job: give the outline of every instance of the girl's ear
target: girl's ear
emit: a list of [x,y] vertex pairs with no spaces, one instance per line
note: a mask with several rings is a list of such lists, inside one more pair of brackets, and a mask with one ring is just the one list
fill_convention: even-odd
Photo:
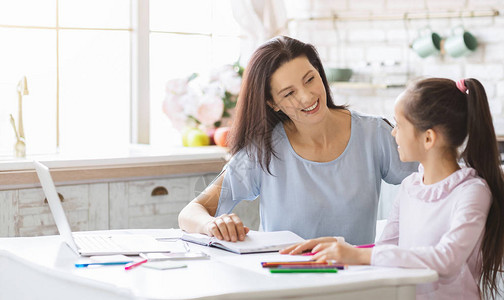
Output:
[[423,135],[423,140],[424,148],[425,150],[429,150],[433,148],[436,142],[438,137],[436,132],[432,129],[429,129],[425,131]]

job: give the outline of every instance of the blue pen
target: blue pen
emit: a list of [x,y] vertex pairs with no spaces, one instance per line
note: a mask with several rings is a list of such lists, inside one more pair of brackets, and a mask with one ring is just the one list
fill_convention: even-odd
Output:
[[120,262],[102,262],[84,263],[75,263],[75,267],[80,268],[84,268],[89,266],[98,265],[123,265],[131,262],[133,261],[124,261]]

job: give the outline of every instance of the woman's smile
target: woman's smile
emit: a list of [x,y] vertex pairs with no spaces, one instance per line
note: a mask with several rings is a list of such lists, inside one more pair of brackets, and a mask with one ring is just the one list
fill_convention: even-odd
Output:
[[301,110],[302,111],[307,114],[312,114],[316,113],[319,109],[320,105],[319,104],[319,100],[317,99],[312,105],[308,107]]

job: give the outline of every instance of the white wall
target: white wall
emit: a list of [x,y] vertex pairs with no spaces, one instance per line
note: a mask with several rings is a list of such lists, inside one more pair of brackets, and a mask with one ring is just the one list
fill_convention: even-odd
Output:
[[[405,83],[407,79],[424,75],[450,78],[454,80],[471,77],[476,78],[482,82],[486,89],[498,134],[504,135],[504,116],[502,107],[504,102],[504,0],[419,0],[415,1],[399,0],[321,0],[291,1],[287,0],[287,4],[289,18],[318,17],[330,16],[335,13],[343,17],[358,15],[362,16],[399,14],[430,11],[434,12],[483,10],[498,9],[501,15],[496,17],[417,20],[406,22],[402,20],[380,21],[292,21],[288,24],[290,36],[315,44],[325,64],[353,68],[356,74],[351,81],[372,81],[376,83]],[[477,38],[479,45],[475,52],[465,58],[455,58],[439,55],[422,59],[409,46],[418,35],[418,30],[428,26],[443,37],[449,36],[452,28],[461,24]],[[392,117],[395,97],[401,92],[403,88],[391,88],[387,89],[332,89],[337,104],[348,103],[354,109],[362,112]]]

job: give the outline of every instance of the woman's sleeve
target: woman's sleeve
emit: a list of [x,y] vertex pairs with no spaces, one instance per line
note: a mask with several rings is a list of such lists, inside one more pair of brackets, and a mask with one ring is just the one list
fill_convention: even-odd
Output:
[[391,124],[383,118],[379,122],[377,138],[379,138],[378,144],[382,146],[379,148],[381,178],[389,184],[400,184],[402,180],[414,172],[418,170],[418,163],[414,162],[401,162],[399,156],[396,143],[394,137],[390,134],[393,128]]
[[491,201],[491,195],[487,186],[483,184],[471,184],[460,193],[457,201],[457,205],[454,209],[453,215],[449,230],[443,235],[438,243],[434,246],[416,247],[407,249],[392,245],[379,245],[373,248],[371,260],[371,265],[383,266],[413,268],[429,268],[437,271],[440,276],[446,277],[450,277],[457,274],[460,270],[460,268],[468,258],[483,233]]
[[223,169],[224,177],[222,184],[218,207],[215,216],[230,213],[239,202],[243,200],[252,200],[256,199],[260,192],[262,170],[257,161],[254,157],[241,150],[233,156]]

